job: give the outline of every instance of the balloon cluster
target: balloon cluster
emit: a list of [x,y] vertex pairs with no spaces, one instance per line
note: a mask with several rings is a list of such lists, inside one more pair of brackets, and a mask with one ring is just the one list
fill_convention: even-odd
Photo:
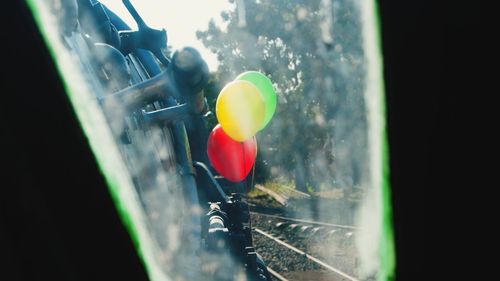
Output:
[[233,81],[227,84],[221,91],[216,102],[216,113],[219,124],[215,126],[209,136],[207,150],[209,159],[216,171],[227,179],[233,182],[241,182],[249,173],[254,164],[257,153],[257,144],[255,136],[257,132],[265,128],[272,118],[276,109],[277,97],[269,78],[262,74],[256,71],[249,71],[241,74]]

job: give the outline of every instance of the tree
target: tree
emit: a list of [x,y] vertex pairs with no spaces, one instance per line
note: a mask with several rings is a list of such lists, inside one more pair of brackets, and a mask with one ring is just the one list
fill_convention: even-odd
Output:
[[220,28],[211,20],[206,31],[198,31],[197,36],[218,57],[220,64],[217,75],[223,85],[247,70],[258,70],[266,74],[275,84],[279,98],[275,116],[266,129],[258,134],[259,154],[257,169],[267,168],[272,176],[284,175],[295,179],[297,188],[305,190],[308,185],[317,189],[321,186],[330,187],[343,187],[361,184],[366,169],[367,157],[366,115],[363,95],[365,78],[364,59],[359,12],[353,0],[334,1],[326,0],[245,0],[238,1],[236,10],[223,12],[222,16],[228,28]]

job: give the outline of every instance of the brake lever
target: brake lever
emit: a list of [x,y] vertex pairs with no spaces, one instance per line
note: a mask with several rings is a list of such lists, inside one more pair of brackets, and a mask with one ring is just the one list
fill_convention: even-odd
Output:
[[140,29],[145,27],[148,28],[148,27],[145,22],[142,18],[138,13],[137,11],[130,1],[131,0],[122,0],[122,2],[125,6],[129,12],[136,22],[138,26],[139,30]]
[[166,48],[168,40],[167,33],[165,29],[158,30],[152,28],[148,26],[132,4],[129,0],[121,0],[137,24],[138,28],[137,34],[135,36],[130,32],[125,32],[130,34],[133,38],[132,40],[128,40],[128,46],[123,48],[127,51],[132,51],[133,49],[140,48],[150,50],[160,61],[166,68],[169,65],[170,61],[162,52],[162,48]]

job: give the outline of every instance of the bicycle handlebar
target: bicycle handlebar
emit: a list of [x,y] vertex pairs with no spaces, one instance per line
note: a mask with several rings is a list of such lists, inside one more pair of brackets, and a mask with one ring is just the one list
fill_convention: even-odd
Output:
[[146,110],[142,110],[142,118],[143,122],[147,125],[151,125],[157,123],[167,122],[167,123],[178,120],[181,120],[190,114],[191,110],[188,104],[183,104],[175,106],[169,107],[154,111],[146,112]]
[[121,32],[120,35],[122,37],[122,50],[127,53],[139,48],[150,50],[160,61],[166,68],[169,65],[170,61],[161,50],[167,47],[168,37],[165,29],[160,30],[154,29],[148,26],[129,0],[121,0],[131,15],[138,26],[138,31],[129,31]]
[[139,28],[140,29],[147,26],[145,22],[139,14],[135,8],[130,1],[131,0],[122,0],[122,2],[125,6],[133,18],[136,22]]
[[103,97],[99,100],[104,106],[119,103],[130,109],[137,109],[157,100],[170,96],[178,96],[174,87],[171,82],[170,76],[168,75],[167,70],[162,71],[162,72],[150,79],[124,89],[117,92]]

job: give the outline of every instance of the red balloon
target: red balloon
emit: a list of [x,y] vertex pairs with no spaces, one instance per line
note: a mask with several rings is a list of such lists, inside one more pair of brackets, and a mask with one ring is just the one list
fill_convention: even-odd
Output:
[[218,124],[209,135],[207,149],[209,159],[216,171],[225,178],[233,182],[240,182],[248,175],[255,161],[257,152],[257,145],[255,136],[243,142],[235,141],[224,132],[220,124]]

